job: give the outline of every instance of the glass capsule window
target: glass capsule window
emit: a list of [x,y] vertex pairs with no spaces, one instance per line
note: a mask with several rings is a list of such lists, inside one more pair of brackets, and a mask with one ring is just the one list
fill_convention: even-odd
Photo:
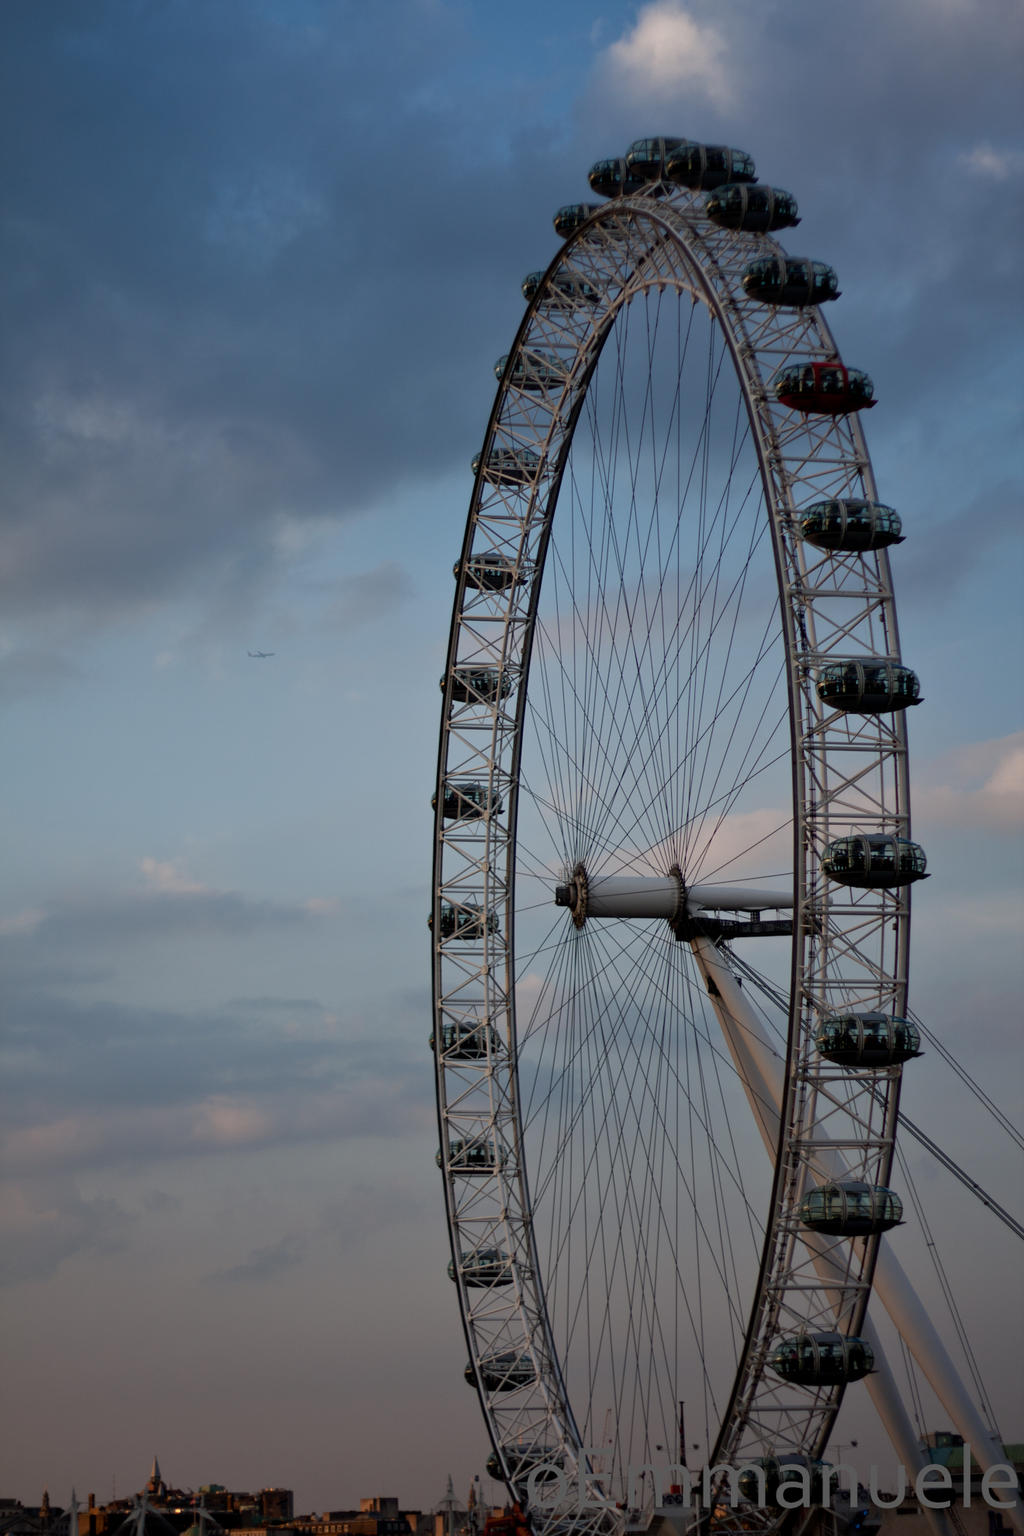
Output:
[[663,173],[667,156],[673,151],[690,142],[684,138],[663,136],[636,140],[629,146],[625,159],[633,174],[647,180],[659,179]]
[[760,1503],[762,1496],[769,1504],[776,1504],[779,1489],[791,1485],[809,1488],[812,1503],[820,1503],[823,1497],[825,1468],[823,1462],[796,1454],[786,1456],[758,1458],[746,1464],[739,1474],[737,1484],[740,1494],[751,1503]]
[[812,504],[799,513],[799,533],[804,540],[820,548],[855,552],[884,547],[903,541],[900,515],[889,506],[864,500],[837,499]]
[[814,1044],[821,1055],[839,1065],[873,1069],[898,1065],[920,1054],[920,1033],[909,1020],[876,1012],[852,1013],[828,1015],[820,1022]]
[[489,813],[494,814],[500,812],[503,807],[499,797],[491,798],[487,786],[479,782],[473,781],[460,784],[446,783],[443,801],[443,814],[445,818],[451,820],[483,817]]
[[800,222],[795,197],[782,189],[744,183],[729,183],[712,192],[705,205],[706,216],[714,222],[731,229],[755,232],[764,232],[794,225]]
[[809,1229],[831,1235],[853,1237],[877,1234],[891,1229],[902,1221],[902,1203],[897,1195],[887,1188],[858,1181],[826,1184],[805,1194],[800,1204],[800,1219]]
[[[564,269],[552,275],[545,291],[544,304],[548,307],[572,307],[578,303],[597,303],[600,297],[598,290],[590,282]],[[532,300],[541,289],[546,275],[544,271],[534,271],[527,275],[520,288],[526,301]]]
[[643,186],[645,178],[639,175],[635,175],[625,158],[613,158],[597,161],[588,173],[588,182],[593,192],[606,197],[613,197],[638,191]]
[[496,911],[490,908],[486,912],[474,903],[468,902],[462,905],[442,902],[440,909],[440,933],[442,938],[475,941],[483,939],[485,934],[496,934],[499,929],[499,919]]
[[588,218],[600,210],[602,205],[583,203],[578,203],[564,206],[558,209],[554,217],[554,227],[557,234],[563,239],[567,238],[584,224]]
[[769,1355],[770,1367],[785,1380],[805,1385],[832,1384],[858,1380],[873,1370],[874,1358],[869,1345],[861,1339],[837,1334],[802,1335],[783,1341]]
[[852,886],[873,887],[899,886],[926,877],[926,857],[921,846],[906,839],[886,834],[871,834],[841,838],[829,844],[822,859],[822,869],[832,879]]
[[[552,388],[560,388],[565,382],[567,374],[559,359],[544,353],[525,351],[516,358],[510,376],[510,383],[523,390],[540,392]],[[510,354],[504,354],[494,365],[494,376],[499,380],[503,378]]]
[[534,479],[542,465],[538,455],[531,450],[525,449],[491,448],[485,462],[482,452],[474,456],[471,465],[474,475],[479,474],[483,465],[485,477],[494,484],[524,485]]
[[833,663],[821,669],[817,675],[816,692],[821,701],[848,712],[870,714],[904,709],[920,703],[920,687],[918,677],[910,668],[885,661],[858,662]]
[[[479,555],[471,556],[465,565],[466,585],[478,590],[506,590],[518,581],[515,562],[511,557],[492,551]],[[458,561],[453,567],[453,574],[458,577],[463,566]]]
[[[527,1355],[518,1355],[510,1351],[483,1357],[479,1364],[480,1381],[485,1389],[491,1391],[510,1391],[532,1384],[537,1376],[531,1358]],[[465,1378],[472,1386],[477,1384],[477,1368],[469,1361],[464,1374]]]
[[743,151],[724,146],[692,144],[679,147],[666,157],[665,168],[666,179],[695,190],[710,190],[728,183],[739,184],[756,180],[754,163],[751,157]]
[[833,268],[825,263],[796,257],[780,255],[761,258],[749,264],[742,277],[742,287],[748,296],[761,302],[793,307],[823,303],[839,297],[838,278]]
[[[449,1165],[453,1172],[468,1173],[491,1173],[504,1164],[508,1156],[502,1149],[500,1152],[495,1142],[489,1137],[466,1140],[459,1139],[449,1143]],[[435,1159],[439,1167],[442,1166],[442,1156],[439,1151]]]
[[[551,1471],[538,1472],[537,1480],[542,1482],[555,1476],[556,1470],[564,1464],[564,1458],[557,1446],[534,1444],[523,1440],[503,1448],[504,1461],[512,1478],[525,1477],[532,1468],[551,1467]],[[485,1464],[489,1476],[499,1481],[505,1477],[501,1459],[496,1451],[492,1451]]]
[[[458,666],[453,669],[451,676],[451,692],[453,700],[459,703],[490,704],[508,696],[511,691],[510,679],[496,668],[477,668]],[[446,683],[443,678],[441,684],[442,692]]]
[[874,405],[874,387],[870,377],[861,371],[833,362],[818,362],[788,366],[778,370],[771,382],[777,400],[791,408],[833,414],[841,414]]
[[482,1248],[461,1253],[457,1272],[454,1261],[450,1261],[447,1268],[448,1275],[454,1282],[460,1273],[466,1286],[489,1287],[511,1284],[513,1279],[511,1259],[507,1253],[493,1248]]
[[[500,1049],[500,1043],[490,1026],[451,1022],[443,1025],[441,1031],[441,1050],[443,1055],[465,1061],[485,1061],[489,1055],[496,1055]],[[435,1046],[435,1038],[432,1034],[429,1044],[432,1050]]]

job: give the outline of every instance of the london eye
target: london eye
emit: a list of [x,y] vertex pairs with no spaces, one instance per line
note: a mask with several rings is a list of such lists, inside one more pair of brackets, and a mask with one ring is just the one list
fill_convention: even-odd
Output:
[[907,1438],[889,1368],[866,1315],[882,1235],[902,1220],[892,1169],[901,1076],[921,1047],[907,1007],[910,886],[926,875],[925,853],[911,838],[905,719],[921,688],[901,651],[888,552],[904,535],[873,474],[860,419],[874,403],[869,375],[843,359],[823,312],[840,283],[823,259],[787,254],[774,235],[800,222],[792,194],[758,182],[751,157],[736,149],[652,137],[590,171],[597,202],[559,209],[555,259],[524,281],[525,316],[496,370],[498,387],[475,469],[446,662],[435,808],[432,938],[437,1101],[454,1282],[467,1339],[466,1378],[477,1391],[493,1446],[492,1469],[530,1510],[537,1529],[617,1530],[656,1496],[656,1464],[677,1487],[692,1448],[706,1464],[764,1468],[768,1495],[742,1512],[743,1529],[770,1528],[780,1516],[772,1491],[791,1470],[818,1467],[845,1391],[870,1391],[897,1443]]

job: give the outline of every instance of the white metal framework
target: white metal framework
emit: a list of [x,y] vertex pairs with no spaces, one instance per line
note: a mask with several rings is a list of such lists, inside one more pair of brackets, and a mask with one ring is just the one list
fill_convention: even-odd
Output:
[[[823,499],[877,500],[858,417],[804,413],[781,404],[769,383],[780,367],[838,355],[820,310],[756,303],[740,282],[753,257],[782,252],[769,236],[720,229],[705,214],[705,197],[659,181],[595,210],[566,241],[536,287],[503,368],[476,475],[457,585],[445,678],[436,803],[433,934],[436,1089],[453,1267],[475,1383],[501,1471],[540,1529],[613,1530],[644,1500],[654,1484],[636,1469],[679,1461],[678,1401],[684,1399],[709,1464],[822,1454],[843,1390],[842,1380],[787,1381],[770,1363],[785,1340],[862,1337],[879,1236],[809,1233],[800,1202],[828,1182],[888,1185],[901,1066],[865,1070],[827,1060],[815,1044],[823,1021],[841,1012],[906,1015],[908,888],[854,888],[827,878],[821,863],[831,842],[854,833],[909,835],[903,713],[858,713],[821,701],[816,684],[829,663],[901,660],[887,552],[817,549],[799,536],[799,511]],[[750,1183],[742,1098],[772,1154],[766,1179]],[[562,1470],[550,1498],[528,1471],[540,1463]]]

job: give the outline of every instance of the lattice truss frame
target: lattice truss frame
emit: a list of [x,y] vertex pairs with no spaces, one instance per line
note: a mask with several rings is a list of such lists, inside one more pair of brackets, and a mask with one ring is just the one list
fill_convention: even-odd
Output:
[[[813,682],[822,664],[845,659],[901,659],[887,554],[822,552],[795,535],[797,510],[819,499],[878,497],[857,416],[805,416],[778,403],[765,381],[786,363],[835,357],[838,349],[819,310],[765,306],[746,297],[739,281],[752,256],[783,252],[770,237],[719,229],[704,216],[702,197],[656,182],[641,194],[607,203],[564,243],[527,308],[497,391],[474,487],[460,564],[445,677],[437,788],[433,926],[435,1048],[441,1153],[457,1286],[473,1372],[489,1432],[519,1498],[528,1492],[511,1448],[546,1448],[575,1488],[593,1473],[566,1395],[538,1268],[518,1098],[514,981],[514,899],[518,773],[531,645],[548,537],[575,424],[602,347],[623,305],[656,289],[675,288],[709,307],[732,354],[756,441],[779,581],[781,621],[786,645],[793,749],[795,898],[789,1046],[772,1208],[767,1217],[763,1267],[736,1386],[714,1457],[736,1465],[759,1455],[823,1451],[843,1389],[786,1385],[765,1367],[779,1336],[819,1330],[856,1334],[865,1314],[878,1239],[828,1239],[801,1230],[797,1211],[804,1191],[843,1170],[851,1178],[886,1185],[892,1157],[900,1070],[855,1071],[827,1063],[813,1047],[820,1018],[843,1008],[905,1014],[910,906],[906,890],[850,890],[825,880],[820,861],[828,842],[852,831],[909,834],[906,744],[903,715],[848,715],[820,703]],[[495,1249],[511,1257],[512,1284],[476,1290],[465,1283],[462,1254]],[[442,809],[446,787],[470,781],[484,785],[491,813],[448,822]],[[506,589],[483,590],[466,583],[466,561],[485,552],[505,556],[516,576]],[[516,367],[537,354],[558,363],[557,375],[544,389],[518,387]],[[593,1505],[574,1506],[574,1530],[612,1530],[622,1517]],[[460,1142],[482,1147],[471,1169],[450,1150]],[[530,1379],[516,1390],[496,1390],[525,1361]],[[454,912],[459,932],[442,932],[442,905]],[[502,679],[497,697],[478,675],[486,668]]]

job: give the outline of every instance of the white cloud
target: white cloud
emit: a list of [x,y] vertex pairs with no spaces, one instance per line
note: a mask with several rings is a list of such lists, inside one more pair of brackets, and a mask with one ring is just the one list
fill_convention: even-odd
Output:
[[189,879],[182,869],[182,861],[178,859],[163,861],[147,856],[140,861],[140,867],[149,887],[163,894],[197,894],[209,892],[209,888],[201,883]]
[[713,27],[697,22],[678,0],[654,0],[641,10],[634,28],[608,48],[607,57],[612,70],[630,94],[667,97],[683,89],[701,91],[717,105],[728,105],[735,95],[722,63],[726,50],[726,41]]
[[1024,730],[1005,737],[972,744],[947,755],[921,773],[923,782],[915,786],[913,798],[915,819],[919,824],[929,822],[945,826],[1006,831],[1024,826],[1024,735]]
[[967,173],[980,178],[1002,181],[1024,173],[1024,152],[1012,150],[998,150],[987,142],[983,142],[959,156],[957,162]]
[[46,914],[41,908],[25,909],[9,918],[0,919],[0,935],[31,934],[44,919]]

